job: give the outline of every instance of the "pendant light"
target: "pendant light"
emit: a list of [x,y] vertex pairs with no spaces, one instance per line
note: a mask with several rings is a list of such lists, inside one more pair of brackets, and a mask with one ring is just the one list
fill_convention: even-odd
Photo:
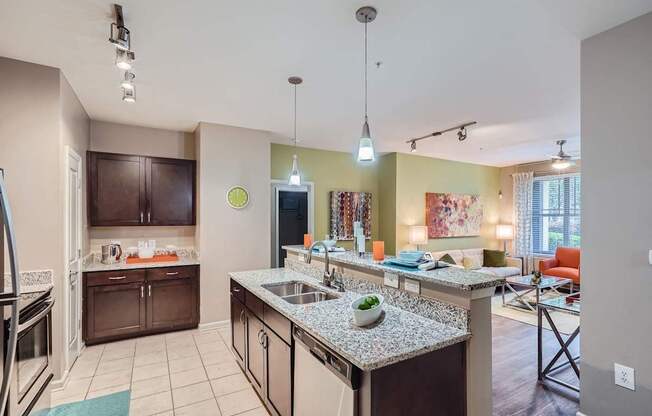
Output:
[[356,14],[356,18],[359,22],[364,23],[364,108],[364,122],[358,148],[357,158],[358,162],[373,162],[375,158],[375,154],[368,121],[367,110],[367,33],[367,24],[375,20],[377,13],[377,9],[367,6],[357,10]]
[[292,168],[288,183],[292,186],[301,186],[301,178],[300,173],[298,167],[298,158],[296,153],[297,141],[296,127],[297,125],[297,85],[302,84],[302,78],[293,76],[287,79],[289,83],[294,86],[294,131],[293,140],[295,149],[295,153],[293,156],[292,164]]

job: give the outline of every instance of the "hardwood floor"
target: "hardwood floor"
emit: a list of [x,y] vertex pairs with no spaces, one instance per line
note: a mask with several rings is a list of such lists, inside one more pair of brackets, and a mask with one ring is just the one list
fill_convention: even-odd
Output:
[[[493,331],[493,416],[575,416],[579,408],[579,394],[563,387],[549,384],[543,386],[537,382],[537,327],[494,315],[492,319]],[[558,344],[552,332],[544,330],[544,366],[558,349]],[[570,383],[576,384],[577,380],[572,370],[568,368],[556,374],[557,377]],[[571,347],[571,352],[576,355],[579,351],[579,335]]]

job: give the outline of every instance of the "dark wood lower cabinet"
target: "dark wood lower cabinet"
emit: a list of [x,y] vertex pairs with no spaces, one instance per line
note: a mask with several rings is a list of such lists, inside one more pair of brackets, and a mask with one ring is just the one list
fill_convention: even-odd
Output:
[[261,396],[263,394],[265,363],[265,353],[262,342],[261,336],[264,331],[264,324],[255,316],[251,312],[247,311],[247,353],[245,362],[246,372],[253,386]]
[[266,328],[264,336],[264,346],[266,355],[265,360],[266,365],[265,380],[265,398],[278,415],[292,415],[292,352],[291,347],[287,344],[277,335],[272,331]]
[[86,339],[97,339],[113,337],[121,337],[138,333],[146,329],[146,306],[144,294],[144,287],[142,282],[91,287],[87,288],[87,302]]
[[185,266],[148,269],[124,270],[109,272],[92,272],[84,274],[84,306],[83,321],[85,342],[89,345],[147,334],[197,327],[199,322],[199,266]]
[[241,367],[244,368],[244,363],[246,351],[246,314],[244,306],[235,296],[231,295],[231,323],[232,349]]

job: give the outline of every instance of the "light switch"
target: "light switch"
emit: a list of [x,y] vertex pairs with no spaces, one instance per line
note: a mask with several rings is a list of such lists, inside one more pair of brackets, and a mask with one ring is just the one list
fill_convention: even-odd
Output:
[[635,371],[633,368],[627,367],[617,363],[614,363],[615,384],[633,391],[635,391]]
[[384,285],[395,288],[399,289],[399,278],[397,274],[384,272]]
[[652,248],[650,251],[649,249],[648,256],[648,261],[651,266],[652,264]]
[[416,280],[408,279],[406,277],[404,284],[405,291],[410,292],[416,294],[420,294],[420,282]]

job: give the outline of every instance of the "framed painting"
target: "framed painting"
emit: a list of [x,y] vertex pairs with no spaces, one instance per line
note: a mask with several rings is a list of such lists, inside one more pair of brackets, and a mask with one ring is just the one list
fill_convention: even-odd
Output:
[[426,193],[426,224],[428,228],[428,238],[435,238],[476,236],[480,235],[480,231],[483,218],[483,209],[479,195],[472,195],[448,193]]
[[371,239],[371,208],[372,194],[367,192],[330,191],[330,237],[339,240],[353,240],[353,226],[355,221],[360,221],[364,229],[366,239]]

